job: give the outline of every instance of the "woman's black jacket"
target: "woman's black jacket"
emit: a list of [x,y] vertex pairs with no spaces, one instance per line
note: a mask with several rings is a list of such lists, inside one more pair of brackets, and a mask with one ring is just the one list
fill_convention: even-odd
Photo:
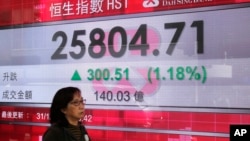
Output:
[[[45,132],[43,136],[42,141],[78,141],[68,130],[68,129],[62,126],[60,126],[57,124],[55,124],[48,128],[46,132]],[[80,128],[82,133],[81,140],[79,141],[91,141],[85,128],[83,125],[80,125]]]

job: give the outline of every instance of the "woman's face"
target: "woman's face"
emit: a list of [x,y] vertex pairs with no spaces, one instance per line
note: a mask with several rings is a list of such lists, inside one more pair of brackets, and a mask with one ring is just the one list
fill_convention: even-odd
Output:
[[77,125],[79,120],[84,116],[84,112],[85,108],[84,101],[81,95],[82,94],[78,92],[76,93],[75,93],[72,101],[70,101],[65,109],[62,109],[62,111],[65,115],[65,116],[69,123],[73,125]]

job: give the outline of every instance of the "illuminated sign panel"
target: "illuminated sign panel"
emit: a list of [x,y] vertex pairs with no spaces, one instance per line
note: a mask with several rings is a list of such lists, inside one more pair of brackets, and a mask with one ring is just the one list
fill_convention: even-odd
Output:
[[[48,125],[50,104],[55,92],[62,87],[71,85],[79,87],[87,101],[86,114],[82,122],[86,124],[93,139],[102,139],[107,140],[115,133],[117,138],[124,141],[137,140],[161,140],[181,141],[186,140],[209,141],[215,139],[219,141],[226,141],[229,137],[229,127],[230,123],[249,124],[248,108],[250,107],[249,100],[249,60],[250,10],[248,1],[217,1],[213,0],[173,1],[160,1],[156,0],[135,2],[114,0],[110,1],[95,1],[73,0],[71,1],[50,1],[45,3],[37,1],[32,3],[22,1],[23,8],[28,5],[33,6],[35,11],[40,10],[40,21],[36,22],[27,18],[27,20],[14,18],[7,19],[3,22],[0,32],[1,45],[0,60],[0,113],[1,132],[7,133],[2,137],[7,140],[16,137],[17,141],[25,137],[32,141],[41,140],[42,134]],[[28,129],[16,135],[6,135],[18,127]],[[7,11],[16,6],[20,8],[20,4],[9,3],[9,5],[0,5]],[[138,134],[134,135],[135,130]]]
[[66,0],[68,1],[60,0],[48,0],[50,1],[36,0],[32,1],[28,0],[10,0],[8,1],[0,1],[1,16],[0,21],[1,21],[0,26],[18,25],[35,23],[39,23],[55,21],[62,21],[67,20],[88,18],[101,17],[120,15],[124,15],[140,13],[148,13],[160,11],[166,11],[178,9],[188,9],[193,8],[213,6],[234,4],[245,3],[250,1],[248,0],[143,0],[139,1],[129,0]]

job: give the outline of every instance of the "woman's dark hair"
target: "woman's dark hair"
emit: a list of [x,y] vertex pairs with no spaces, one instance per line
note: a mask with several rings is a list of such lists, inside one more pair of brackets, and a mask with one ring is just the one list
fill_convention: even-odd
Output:
[[67,107],[68,103],[73,100],[74,94],[78,92],[81,92],[80,89],[79,89],[75,87],[66,87],[58,90],[54,96],[51,106],[50,111],[50,123],[53,124],[57,123],[58,124],[63,125],[67,125],[68,123],[68,122],[64,114],[61,110]]

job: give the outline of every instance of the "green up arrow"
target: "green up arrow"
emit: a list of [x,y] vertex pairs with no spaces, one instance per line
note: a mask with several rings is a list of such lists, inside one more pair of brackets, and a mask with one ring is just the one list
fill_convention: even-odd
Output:
[[77,70],[76,69],[71,79],[73,81],[80,81],[81,79],[81,78]]

